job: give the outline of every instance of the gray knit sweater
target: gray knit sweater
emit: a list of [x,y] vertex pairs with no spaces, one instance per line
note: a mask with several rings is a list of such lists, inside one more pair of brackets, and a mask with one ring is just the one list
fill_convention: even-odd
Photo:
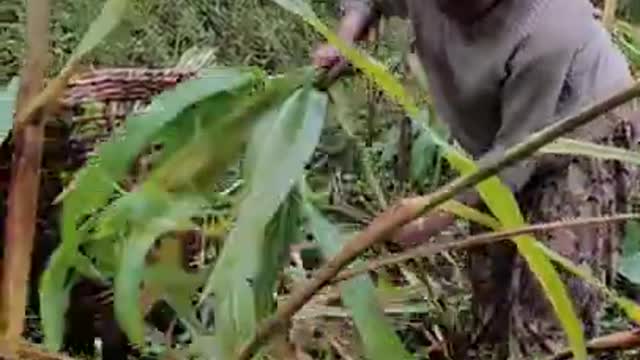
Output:
[[[474,23],[463,25],[441,12],[434,0],[342,0],[343,10],[354,9],[410,19],[415,31],[417,52],[429,79],[430,91],[440,118],[448,125],[455,139],[473,156],[482,160],[501,154],[507,148],[561,117],[571,114],[587,104],[599,100],[629,84],[632,80],[625,59],[612,42],[608,33],[594,17],[594,9],[588,0],[504,0]],[[532,160],[506,170],[499,176],[515,191],[520,190],[536,168]]]

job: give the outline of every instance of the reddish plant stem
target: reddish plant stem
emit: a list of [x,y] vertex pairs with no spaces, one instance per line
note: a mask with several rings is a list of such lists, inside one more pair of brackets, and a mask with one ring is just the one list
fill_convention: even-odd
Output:
[[49,0],[27,1],[27,49],[25,63],[21,72],[21,82],[16,105],[16,113],[13,132],[14,136],[14,151],[12,161],[12,169],[7,206],[8,215],[5,221],[5,237],[4,260],[2,266],[2,299],[0,311],[2,342],[0,350],[4,358],[14,358],[19,346],[24,324],[28,283],[34,241],[40,179],[40,170],[44,137],[44,121],[46,109],[37,109],[29,118],[19,122],[27,104],[42,91],[48,65],[49,39]]

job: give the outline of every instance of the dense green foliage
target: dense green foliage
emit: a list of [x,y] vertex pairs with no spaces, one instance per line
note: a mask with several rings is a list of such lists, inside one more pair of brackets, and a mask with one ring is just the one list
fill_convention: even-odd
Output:
[[[123,137],[114,137],[100,147],[93,161],[79,173],[63,202],[61,232],[63,241],[50,263],[41,288],[43,324],[49,347],[60,348],[70,271],[114,281],[116,315],[131,340],[142,346],[148,341],[137,302],[142,282],[159,291],[185,323],[193,345],[183,350],[228,359],[250,339],[261,321],[270,315],[278,298],[294,288],[276,292],[282,281],[279,275],[283,267],[294,275],[285,276],[290,282],[311,274],[302,266],[287,266],[287,247],[301,242],[305,233],[317,241],[322,258],[335,257],[346,234],[404,194],[428,191],[441,183],[445,160],[461,174],[475,172],[475,165],[437,133],[418,80],[405,70],[406,28],[398,26],[386,32],[380,46],[369,50],[385,63],[373,62],[353,50],[347,54],[366,76],[345,82],[330,93],[343,95],[329,106],[329,94],[313,89],[316,74],[307,67],[309,49],[321,39],[317,32],[335,41],[324,24],[336,4],[313,2],[318,19],[304,1],[274,1],[303,17],[306,22],[272,3],[257,0],[215,1],[135,1],[114,34],[85,60],[95,66],[172,66],[193,46],[214,49],[216,67],[155,98],[147,112],[127,118]],[[375,284],[365,275],[339,286],[342,304],[350,310],[361,341],[358,351],[373,359],[412,358],[407,351],[414,343],[404,344],[395,331],[410,329],[411,295],[401,296],[401,316],[386,317],[383,302],[374,300],[392,297],[415,288],[434,297],[421,311],[434,318],[432,332],[460,330],[447,305],[459,306],[460,296],[432,288],[443,282],[408,266],[398,266],[406,285],[391,286],[394,275]],[[214,265],[193,276],[171,263],[145,267],[145,257],[158,238],[176,230],[208,230],[201,220],[223,202],[232,206],[222,215],[233,223]],[[529,235],[513,239],[545,289],[565,329],[576,358],[585,358],[582,332],[549,255]],[[101,10],[102,2],[58,1],[53,25],[56,72],[63,66]],[[24,15],[18,1],[0,6],[0,41],[9,45],[9,50],[0,52],[0,83],[16,75],[23,46],[19,39]],[[495,177],[477,186],[500,227],[516,227],[524,224],[512,194]],[[137,157],[152,144],[157,147],[151,172],[130,190],[121,187]],[[241,191],[218,191],[220,180],[231,168]],[[196,315],[204,309],[215,312],[215,327]],[[568,152],[608,151],[575,144]],[[626,31],[627,51],[634,52],[633,31]],[[416,140],[410,150],[402,146],[402,137]],[[615,153],[616,158],[637,161],[633,154]],[[453,261],[446,267],[457,273],[459,264]],[[555,152],[567,151],[567,144],[560,143]],[[369,253],[374,256],[386,251],[378,247]],[[396,165],[398,159],[408,157],[408,163]],[[631,315],[637,308],[625,303]],[[398,173],[411,174],[399,180]],[[633,264],[624,269],[631,275]]]

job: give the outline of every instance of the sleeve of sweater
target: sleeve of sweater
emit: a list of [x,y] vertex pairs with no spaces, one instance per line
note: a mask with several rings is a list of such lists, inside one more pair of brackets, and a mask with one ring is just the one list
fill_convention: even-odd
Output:
[[406,1],[402,0],[341,0],[340,4],[341,10],[343,13],[354,10],[371,14],[378,13],[386,17],[397,17],[406,18],[408,15]]
[[[568,75],[573,57],[573,46],[567,46],[568,39],[558,35],[547,37],[540,33],[526,38],[520,44],[507,65],[507,75],[502,87],[501,116],[501,125],[491,150],[484,154],[479,161],[481,163],[502,155],[510,147],[524,140],[530,135],[555,121],[556,110]],[[515,192],[519,191],[527,182],[535,169],[535,160],[528,159],[504,170],[498,174],[502,181]]]

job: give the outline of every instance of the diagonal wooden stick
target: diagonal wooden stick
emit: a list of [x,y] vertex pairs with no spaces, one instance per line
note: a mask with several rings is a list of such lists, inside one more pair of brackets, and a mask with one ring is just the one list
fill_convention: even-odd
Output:
[[262,322],[253,336],[238,352],[238,360],[249,360],[276,332],[286,328],[287,321],[320,289],[329,283],[345,267],[371,246],[384,240],[397,229],[462,192],[536,152],[541,147],[587,123],[615,108],[635,98],[640,96],[640,83],[637,83],[596,104],[586,108],[575,115],[560,120],[530,136],[527,140],[507,150],[504,155],[489,162],[474,172],[456,179],[428,196],[412,198],[403,200],[380,215],[365,229],[348,242],[336,256],[325,263],[305,285],[292,293],[287,302],[277,309],[273,315]]
[[522,227],[514,229],[487,233],[471,236],[461,240],[454,240],[441,243],[428,244],[417,247],[404,252],[368,262],[365,266],[341,272],[330,282],[333,283],[343,281],[383,267],[393,265],[413,259],[426,257],[447,251],[467,249],[501,241],[520,235],[527,234],[546,232],[557,229],[593,226],[605,223],[609,223],[640,219],[640,214],[631,213],[633,214],[617,214],[612,216],[583,218],[566,221],[559,221]]

